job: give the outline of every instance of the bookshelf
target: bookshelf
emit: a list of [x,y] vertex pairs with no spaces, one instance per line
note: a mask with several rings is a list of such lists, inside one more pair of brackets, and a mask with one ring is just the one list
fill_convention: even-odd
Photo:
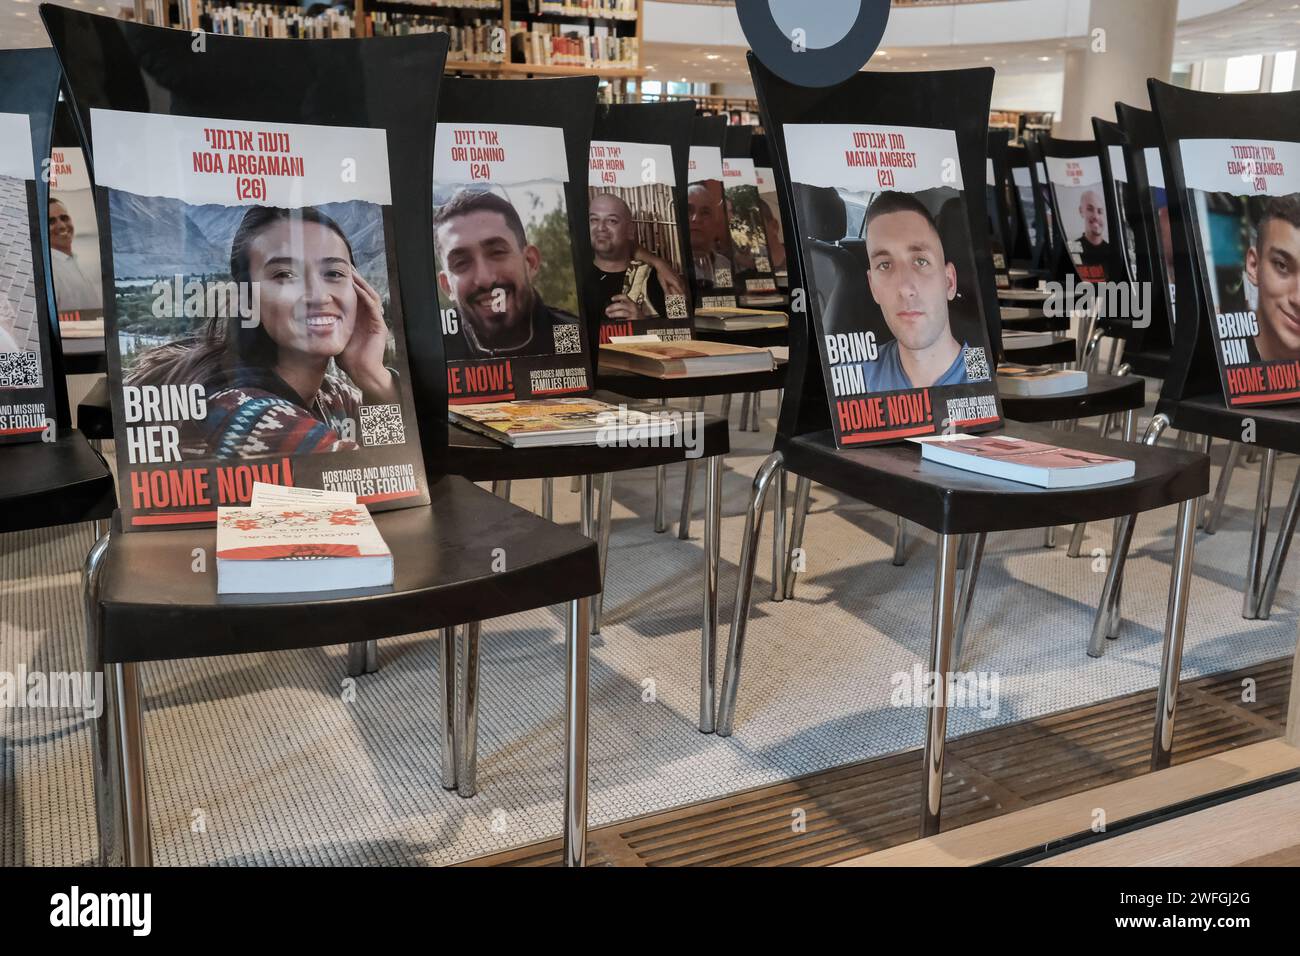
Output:
[[258,36],[318,38],[383,36],[439,30],[450,34],[452,41],[446,72],[496,76],[557,76],[593,74],[612,80],[641,78],[640,42],[643,35],[643,0],[353,0],[352,10],[327,9],[323,14],[306,15],[297,0],[135,0],[136,16],[144,22],[158,23],[164,16],[174,26],[188,30],[202,27],[218,33]]

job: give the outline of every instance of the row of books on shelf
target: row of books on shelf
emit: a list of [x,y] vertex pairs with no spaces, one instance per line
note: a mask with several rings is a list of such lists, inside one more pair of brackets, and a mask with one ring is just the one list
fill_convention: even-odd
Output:
[[635,20],[638,15],[638,0],[529,0],[529,13],[536,15],[553,15]]
[[441,18],[382,12],[367,13],[371,36],[401,36],[419,33],[444,32],[449,35],[448,59],[480,63],[499,63],[504,61],[504,42],[501,38],[499,21],[477,20],[469,23],[453,24]]
[[329,9],[319,14],[309,15],[283,7],[260,4],[205,6],[201,12],[201,25],[211,33],[244,37],[275,38],[326,39],[348,38],[356,35],[356,21],[350,13]]
[[514,62],[538,65],[553,65],[583,67],[616,66],[633,68],[637,65],[639,45],[637,37],[621,37],[614,34],[606,27],[596,27],[592,30],[585,26],[550,24],[531,24],[520,21],[511,21],[511,49]]

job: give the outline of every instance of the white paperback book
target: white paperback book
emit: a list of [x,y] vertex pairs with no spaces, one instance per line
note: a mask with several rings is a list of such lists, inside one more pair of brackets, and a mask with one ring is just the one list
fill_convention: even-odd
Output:
[[982,474],[1046,488],[1080,487],[1132,478],[1135,473],[1135,463],[1130,460],[1002,435],[955,434],[907,439],[920,445],[923,460]]
[[256,483],[249,507],[219,508],[216,551],[219,594],[259,594],[316,592],[391,586],[394,579],[392,555],[364,505],[357,503],[354,494],[284,487]]
[[1032,366],[1013,363],[1002,363],[997,369],[997,382],[1000,394],[1012,396],[1032,396],[1053,395],[1085,388],[1088,382],[1087,373],[1081,370],[1068,370],[1054,369],[1049,366]]

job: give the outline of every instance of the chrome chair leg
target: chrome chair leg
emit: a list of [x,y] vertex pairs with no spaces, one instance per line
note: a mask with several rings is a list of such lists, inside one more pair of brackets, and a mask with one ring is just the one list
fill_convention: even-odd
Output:
[[1157,701],[1157,712],[1150,769],[1159,770],[1170,766],[1172,753],[1174,726],[1193,564],[1196,516],[1200,509],[1200,499],[1192,499],[1179,504],[1174,562],[1171,578],[1162,653],[1161,678]]
[[98,539],[88,554],[83,569],[83,587],[85,634],[85,667],[88,672],[102,677],[104,700],[100,716],[91,719],[92,766],[98,845],[98,865],[116,867],[126,865],[125,820],[121,780],[116,697],[112,669],[103,662],[102,618],[99,602],[104,560],[110,540],[106,533]]
[[901,515],[896,517],[893,547],[893,554],[892,565],[897,566],[902,566],[906,564],[906,521]]
[[750,411],[751,397],[752,393],[747,392],[743,394],[740,414],[739,427],[739,431],[747,431],[750,418]]
[[1085,537],[1086,527],[1086,523],[1080,522],[1074,526],[1067,551],[1067,556],[1071,558],[1076,558],[1080,556],[1081,550]]
[[947,713],[947,677],[950,671],[954,629],[956,565],[958,535],[939,535],[933,594],[929,670],[935,682],[935,697],[927,711],[927,733],[924,754],[925,771],[920,829],[920,838],[936,835],[940,828],[940,820]]
[[1205,510],[1204,523],[1205,534],[1212,535],[1217,532],[1226,496],[1230,486],[1232,476],[1238,463],[1243,446],[1237,442],[1230,442],[1228,449],[1227,456],[1220,472],[1214,495]]
[[542,517],[547,520],[553,520],[554,510],[554,478],[544,478],[542,481]]
[[733,727],[735,705],[742,662],[758,545],[767,491],[774,477],[783,468],[783,456],[778,452],[774,452],[766,458],[755,477],[746,515],[746,521],[738,570],[737,592],[725,663],[716,731],[719,736],[731,736]]
[[368,640],[363,642],[355,642],[348,644],[346,671],[348,675],[353,678],[378,671],[377,656],[377,640]]
[[124,829],[126,865],[133,867],[152,866],[152,851],[146,775],[142,698],[140,683],[139,664],[132,662],[111,664],[117,713],[116,725],[120,763],[120,789],[125,821]]
[[493,480],[491,488],[491,493],[508,501],[510,500],[511,490],[511,480]]
[[729,420],[733,397],[731,393],[723,395],[721,404],[720,415],[724,420]]
[[701,657],[699,727],[700,733],[713,733],[715,725],[716,687],[716,657],[718,614],[718,588],[720,557],[722,456],[711,456],[706,461],[706,499],[704,537],[705,582],[703,604],[703,619],[701,633]]
[[1277,454],[1274,449],[1267,449],[1261,465],[1248,562],[1243,601],[1242,618],[1255,619],[1261,594],[1263,563],[1271,504],[1272,491]]
[[661,533],[666,532],[665,496],[666,490],[666,466],[660,465],[655,468],[655,493],[654,532]]
[[957,605],[952,654],[953,666],[960,668],[962,659],[962,651],[967,623],[973,606],[974,595],[988,533],[982,532],[977,534],[963,536],[963,546],[968,546],[970,551],[965,571],[962,577]]
[[684,481],[679,521],[678,536],[679,540],[689,540],[690,536],[691,515],[692,509],[696,460],[688,459],[685,463]]
[[[481,621],[463,625],[458,651],[459,667],[455,697],[456,722],[454,732],[455,753],[451,755],[455,768],[451,783],[463,798],[473,797],[476,793],[478,694]],[[447,756],[444,750],[444,786],[447,786],[445,769]],[[444,630],[454,635],[455,628]]]
[[774,602],[783,601],[785,596],[785,563],[788,545],[786,538],[787,516],[787,475],[783,466],[775,477],[773,500],[773,538],[772,561],[772,598]]
[[570,479],[570,492],[575,494],[580,492],[581,482],[580,476],[572,476]]
[[786,599],[793,599],[797,574],[796,568],[800,561],[805,527],[809,504],[811,480],[799,475],[796,482],[789,549],[786,560],[784,591]]
[[566,618],[566,765],[563,858],[566,866],[585,866],[587,837],[589,658],[590,635],[588,629],[589,614],[588,597],[569,602]]
[[438,703],[441,721],[441,784],[444,789],[452,790],[457,788],[457,767],[459,760],[456,733],[457,716],[456,709],[456,629],[452,627],[441,628],[440,641],[440,669],[438,687],[439,698]]
[[752,410],[751,427],[751,432],[758,433],[760,430],[760,418],[761,392],[757,391],[753,393],[751,409]]
[[[1126,515],[1121,518],[1114,540],[1114,546],[1093,625],[1087,652],[1090,657],[1097,658],[1103,656],[1106,637],[1112,631],[1117,631],[1118,623],[1115,619],[1124,566],[1132,538],[1136,515]],[[1151,420],[1142,438],[1142,444],[1149,446],[1156,445],[1164,431],[1169,427],[1170,421],[1164,414],[1156,414]]]
[[609,541],[612,513],[612,472],[602,473],[600,481],[600,499],[596,533],[602,586],[602,590],[591,599],[592,615],[591,634],[600,634],[603,609],[604,585],[608,561]]
[[1267,573],[1263,583],[1261,596],[1256,607],[1256,619],[1269,620],[1281,574],[1287,560],[1290,544],[1297,524],[1297,510],[1300,505],[1300,472],[1293,484],[1292,492],[1275,541],[1273,553]]

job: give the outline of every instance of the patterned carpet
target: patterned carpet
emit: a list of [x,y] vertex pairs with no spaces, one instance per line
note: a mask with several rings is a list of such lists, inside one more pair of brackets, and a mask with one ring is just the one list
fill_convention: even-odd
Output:
[[[444,864],[551,837],[560,831],[563,784],[563,631],[558,607],[491,621],[483,627],[478,796],[467,801],[438,786],[437,635],[412,635],[380,645],[381,670],[345,693],[344,647],[146,665],[147,757],[155,859],[158,864]],[[891,565],[892,517],[815,487],[806,536],[807,564],[794,602],[770,603],[769,558],[761,562],[734,737],[703,736],[695,730],[701,593],[701,489],[692,541],[652,533],[653,473],[617,475],[604,632],[593,641],[590,820],[594,826],[920,745],[924,711],[891,705],[895,675],[908,675],[928,651],[934,539],[923,530],[912,534],[906,567]],[[1043,549],[1041,531],[993,536],[986,554],[963,666],[1000,679],[997,714],[971,706],[949,712],[953,736],[1155,686],[1168,585],[1173,508],[1139,521],[1125,588],[1126,629],[1100,661],[1083,653],[1102,577],[1091,558],[1067,559],[1065,528],[1054,551]],[[95,851],[88,734],[83,715],[71,710],[0,708],[0,865],[91,862]],[[1193,677],[1251,666],[1292,653],[1296,639],[1296,561],[1284,574],[1272,620],[1242,621],[1240,597],[1258,466],[1239,468],[1217,536],[1197,535],[1196,572],[1183,671]],[[88,526],[0,536],[0,671],[81,669],[80,566],[91,540]],[[735,432],[724,485],[722,618],[729,621],[748,483],[771,442],[773,396],[767,395],[762,434]],[[562,481],[556,487],[557,520],[576,523],[578,499]],[[1295,472],[1295,460],[1279,463],[1274,529]],[[536,508],[539,483],[515,482],[515,501]],[[1086,549],[1109,544],[1109,524],[1092,528]],[[681,484],[680,468],[669,480],[670,514],[675,515]],[[770,514],[761,553],[770,556]]]

